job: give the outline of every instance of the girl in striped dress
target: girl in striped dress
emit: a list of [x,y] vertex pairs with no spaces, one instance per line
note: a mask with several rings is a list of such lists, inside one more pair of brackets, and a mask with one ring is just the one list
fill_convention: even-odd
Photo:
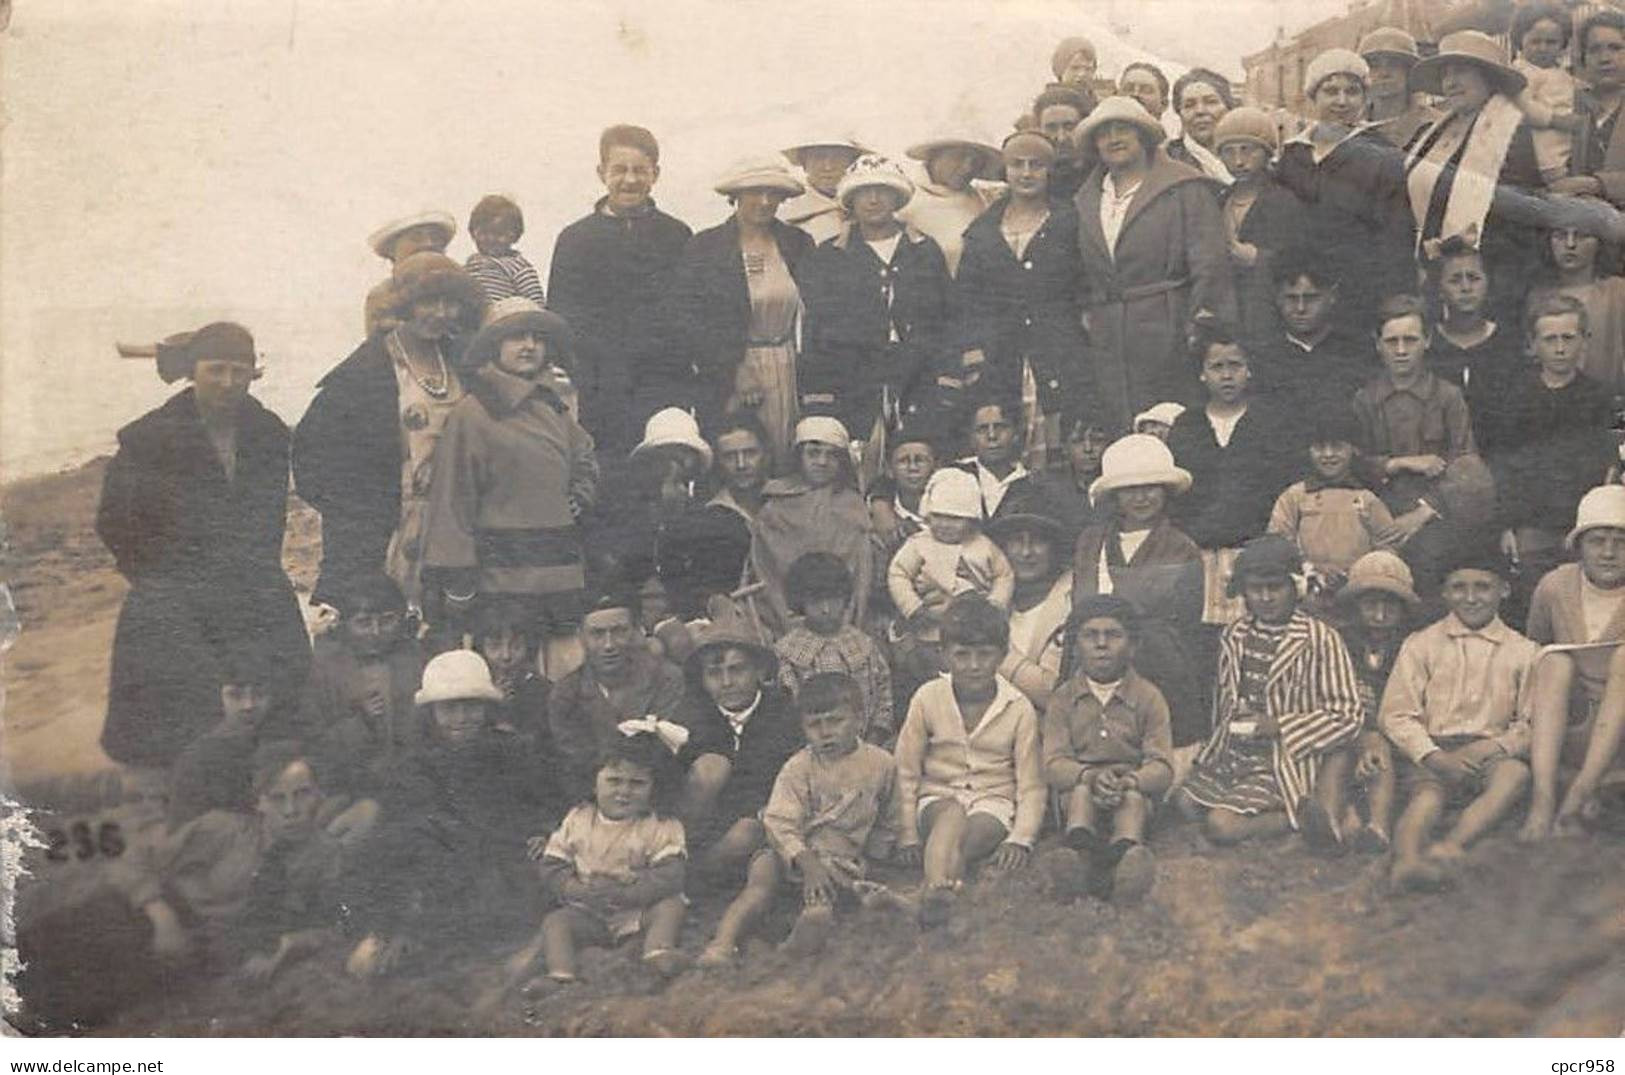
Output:
[[1362,724],[1363,710],[1355,668],[1337,631],[1299,611],[1295,575],[1303,572],[1298,553],[1288,540],[1271,534],[1249,542],[1239,554],[1230,584],[1230,595],[1244,598],[1248,614],[1225,629],[1220,645],[1213,731],[1183,789],[1184,807],[1203,815],[1208,838],[1221,845],[1301,829],[1312,846],[1329,849],[1340,842],[1331,811],[1315,788],[1320,759],[1355,739]]

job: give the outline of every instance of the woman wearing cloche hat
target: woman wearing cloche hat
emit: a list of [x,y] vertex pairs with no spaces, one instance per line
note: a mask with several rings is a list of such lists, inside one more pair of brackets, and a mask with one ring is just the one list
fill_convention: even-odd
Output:
[[1171,160],[1161,148],[1166,132],[1136,100],[1124,97],[1107,98],[1077,127],[1077,137],[1086,154],[1100,161],[1076,195],[1084,270],[1083,302],[1091,332],[1102,415],[1116,428],[1128,428],[1133,415],[1156,401],[1192,397],[1196,386],[1187,343],[1196,314],[1203,311],[1234,324],[1238,314],[1220,210],[1211,184],[1197,168]]
[[863,154],[852,163],[838,185],[837,196],[852,218],[839,235],[821,245],[808,260],[801,288],[806,308],[805,347],[799,380],[803,412],[835,414],[855,436],[878,444],[877,429],[894,429],[904,415],[919,409],[923,391],[943,375],[950,309],[950,278],[942,251],[930,237],[898,221],[897,213],[914,195],[914,184],[894,162],[875,154]]
[[698,406],[702,423],[708,426],[724,414],[743,410],[756,414],[769,434],[774,466],[781,471],[789,465],[789,439],[796,417],[797,323],[801,306],[800,276],[814,244],[805,232],[778,219],[779,206],[805,189],[780,156],[773,155],[737,160],[717,181],[714,189],[728,199],[734,210],[727,221],[692,236],[673,274],[669,303],[677,343],[699,374]]
[[1102,473],[1090,486],[1090,499],[1097,509],[1109,509],[1105,521],[1087,527],[1077,541],[1073,565],[1073,607],[1094,594],[1113,593],[1132,601],[1145,620],[1135,662],[1138,670],[1159,687],[1169,704],[1176,746],[1199,742],[1209,728],[1198,677],[1199,632],[1204,596],[1203,568],[1199,548],[1168,520],[1167,501],[1191,488],[1191,474],[1177,466],[1165,443],[1151,434],[1132,434],[1115,441],[1102,455]]

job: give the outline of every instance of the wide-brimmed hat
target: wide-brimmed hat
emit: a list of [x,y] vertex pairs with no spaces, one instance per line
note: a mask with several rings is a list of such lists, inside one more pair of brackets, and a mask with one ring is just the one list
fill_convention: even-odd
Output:
[[928,481],[921,503],[922,514],[938,514],[962,518],[981,519],[983,511],[981,492],[976,477],[967,471],[952,467],[946,467],[935,472]]
[[805,193],[805,185],[793,175],[782,157],[778,155],[754,155],[733,162],[716,181],[713,188],[719,194],[730,196],[752,189],[764,189],[778,191],[792,197]]
[[833,134],[828,137],[808,140],[782,150],[782,155],[798,167],[803,167],[802,154],[805,150],[816,148],[837,148],[849,150],[858,155],[872,152],[868,147],[850,135],[844,134]]
[[709,468],[713,460],[712,448],[701,435],[697,421],[689,412],[677,407],[667,407],[656,412],[646,421],[643,439],[629,453],[634,460],[641,454],[661,447],[678,446],[695,451],[702,458],[703,468]]
[[685,669],[691,679],[698,680],[702,656],[706,651],[721,647],[737,647],[751,654],[763,668],[764,681],[770,680],[777,674],[778,656],[772,648],[764,644],[759,634],[736,603],[724,597],[711,599],[708,606],[709,621],[697,633],[693,648],[685,662]]
[[1297,546],[1289,539],[1279,534],[1268,534],[1248,540],[1238,553],[1226,589],[1227,597],[1239,597],[1248,578],[1291,578],[1304,572],[1302,558]]
[[849,448],[851,444],[851,436],[843,423],[831,416],[812,415],[802,418],[795,427],[793,438],[793,447],[799,447],[802,443],[813,442],[820,443],[843,449]]
[[442,247],[449,244],[457,230],[456,220],[449,214],[439,211],[426,211],[389,222],[371,233],[367,240],[369,246],[379,257],[390,258],[389,248],[396,238],[411,229],[423,226],[434,227],[442,233]]
[[1410,83],[1412,89],[1437,95],[1442,94],[1442,75],[1446,66],[1464,62],[1476,65],[1484,72],[1494,88],[1509,97],[1514,96],[1528,83],[1526,77],[1511,66],[1505,48],[1488,35],[1476,30],[1462,30],[1444,36],[1435,55],[1423,59],[1411,70]]
[[420,689],[415,693],[414,702],[421,706],[443,701],[466,700],[503,701],[505,696],[494,684],[487,663],[480,654],[471,650],[457,649],[438,654],[425,665]]
[[466,314],[477,323],[487,304],[486,297],[476,281],[464,268],[443,254],[430,251],[420,251],[396,262],[391,277],[389,293],[390,307],[397,311],[404,311],[416,302],[429,297],[443,295],[454,299],[464,306]]
[[1331,48],[1320,52],[1307,66],[1304,76],[1304,93],[1306,97],[1313,97],[1315,91],[1324,80],[1334,75],[1342,74],[1355,78],[1363,87],[1369,83],[1369,65],[1361,55],[1351,50],[1342,48]]
[[1116,121],[1129,123],[1145,133],[1153,145],[1160,144],[1167,139],[1167,133],[1159,121],[1151,115],[1138,100],[1125,96],[1111,96],[1102,100],[1074,131],[1074,138],[1079,145],[1087,148],[1092,147],[1094,134],[1105,124]]
[[1390,594],[1402,600],[1413,612],[1420,608],[1421,602],[1414,590],[1414,578],[1409,568],[1399,556],[1391,551],[1379,549],[1364,554],[1350,566],[1344,586],[1338,593],[1338,601],[1351,601],[1364,593],[1378,591]]
[[1131,424],[1136,430],[1142,421],[1151,421],[1170,426],[1187,410],[1184,405],[1174,402],[1160,402],[1135,415]]
[[996,515],[985,524],[984,530],[994,540],[1002,543],[1016,533],[1035,532],[1049,539],[1058,549],[1057,565],[1064,567],[1061,562],[1068,555],[1076,536],[1075,531],[1056,516],[1056,505],[1040,493],[1027,491],[1025,483],[1020,483],[1005,496]]
[[1147,485],[1167,485],[1176,495],[1190,490],[1193,479],[1188,471],[1176,465],[1173,455],[1161,439],[1151,434],[1129,434],[1112,443],[1102,454],[1102,473],[1089,486],[1090,505],[1098,505],[1104,495],[1114,490]]
[[502,342],[509,337],[524,332],[535,332],[543,338],[548,348],[547,358],[549,362],[568,366],[573,352],[573,334],[564,318],[541,307],[532,300],[523,296],[511,296],[493,303],[487,308],[483,323],[463,355],[462,364],[468,368],[478,368],[495,359]]
[[1578,505],[1575,525],[1566,537],[1566,545],[1572,549],[1586,530],[1602,527],[1625,528],[1625,486],[1613,484],[1596,487],[1587,492]]
[[992,181],[1000,177],[1002,169],[1002,154],[1000,149],[988,143],[956,134],[945,133],[910,145],[905,151],[908,157],[929,164],[932,155],[942,150],[956,148],[965,149],[977,154],[979,160],[974,177]]
[[844,207],[850,209],[851,198],[861,189],[878,186],[890,189],[899,194],[899,209],[912,199],[916,187],[899,165],[880,154],[867,153],[854,160],[843,175],[837,187],[836,199]]
[[1379,58],[1396,60],[1413,67],[1421,58],[1415,38],[1408,32],[1398,27],[1380,27],[1361,37],[1356,51],[1368,62]]

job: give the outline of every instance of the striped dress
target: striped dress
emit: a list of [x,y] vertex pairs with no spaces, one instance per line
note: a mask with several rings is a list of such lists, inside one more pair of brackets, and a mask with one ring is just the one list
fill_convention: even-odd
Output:
[[[1294,828],[1298,827],[1297,806],[1313,789],[1320,756],[1353,741],[1362,726],[1364,712],[1356,669],[1337,631],[1299,611],[1282,626],[1261,625],[1249,616],[1227,628],[1221,638],[1213,733],[1201,751],[1185,790],[1201,805],[1247,815],[1283,809]],[[1276,719],[1280,731],[1272,739],[1231,737],[1229,720],[1244,698],[1255,711],[1264,711]]]
[[537,270],[525,256],[516,251],[505,255],[489,255],[476,252],[467,259],[465,266],[477,282],[488,301],[495,302],[507,297],[520,296],[530,299],[539,305],[545,305],[544,293]]

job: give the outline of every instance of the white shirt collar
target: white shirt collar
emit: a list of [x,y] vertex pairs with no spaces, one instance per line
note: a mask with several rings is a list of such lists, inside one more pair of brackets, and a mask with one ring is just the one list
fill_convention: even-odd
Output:
[[718,710],[729,723],[737,743],[741,737],[748,722],[760,706],[763,698],[763,692],[759,689],[749,706],[739,711],[733,711],[719,704],[717,706]]

